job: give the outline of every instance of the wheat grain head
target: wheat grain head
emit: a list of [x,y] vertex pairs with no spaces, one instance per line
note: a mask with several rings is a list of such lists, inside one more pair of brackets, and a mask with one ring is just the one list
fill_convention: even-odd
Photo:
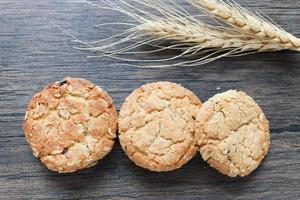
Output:
[[300,51],[300,39],[287,32],[277,25],[257,14],[252,13],[233,1],[215,0],[188,0],[192,4],[211,15],[212,15],[222,20],[226,23],[239,30],[243,33],[249,35],[253,35],[258,38],[262,40],[267,40],[274,43],[280,43],[282,47],[286,47],[283,49],[288,49]]
[[[87,1],[91,5],[102,8],[120,12],[132,18],[136,22],[122,23],[131,27],[124,32],[106,39],[93,42],[84,42],[76,40],[87,47],[79,49],[98,53],[100,55],[92,57],[100,57],[105,56],[124,61],[143,63],[145,67],[188,66],[194,66],[204,64],[213,61],[222,57],[244,55],[250,53],[270,51],[277,51],[287,49],[296,50],[300,50],[300,44],[299,39],[267,20],[244,9],[235,3],[218,0],[187,0],[191,4],[230,25],[231,27],[225,25],[221,26],[208,24],[203,22],[198,18],[177,4],[172,0],[131,0],[135,4],[130,4],[123,0],[103,0],[104,7]],[[179,49],[183,52],[178,55],[162,59],[143,60],[138,57],[137,59],[131,59],[128,55],[137,55],[163,51],[167,49]],[[189,55],[198,55],[188,61],[178,62],[171,64],[164,64],[163,61],[172,61],[180,57],[184,57]],[[142,51],[137,48],[146,44],[160,49]],[[161,46],[161,41],[171,41],[171,44]],[[148,62],[153,63],[159,63],[154,65],[147,65]],[[116,42],[110,42],[110,39],[116,39]],[[102,41],[109,42],[103,46]],[[119,40],[119,36],[124,37]],[[119,45],[124,45],[124,47],[119,47]],[[134,44],[128,44],[129,41]]]
[[176,41],[181,43],[192,44],[200,49],[210,48],[221,49],[235,49],[235,54],[250,51],[256,51],[261,52],[282,50],[284,47],[280,43],[274,42],[265,42],[261,40],[254,37],[246,37],[238,33],[239,32],[230,31],[203,25],[199,26],[198,24],[186,24],[170,22],[158,22],[150,21],[138,26],[139,30],[149,33],[151,36],[164,38],[169,40]]

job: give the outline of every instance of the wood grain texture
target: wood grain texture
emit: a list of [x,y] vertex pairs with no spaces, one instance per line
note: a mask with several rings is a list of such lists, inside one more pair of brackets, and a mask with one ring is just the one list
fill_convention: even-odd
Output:
[[[161,69],[142,69],[120,66],[120,62],[108,59],[95,59],[85,58],[90,54],[73,49],[73,42],[50,22],[58,24],[77,36],[89,40],[107,36],[118,32],[118,27],[93,28],[94,24],[112,21],[128,20],[120,14],[108,11],[101,11],[79,0],[26,0],[20,1],[0,0],[0,147],[0,199],[146,199],[296,199],[300,198],[300,53],[289,52],[267,53],[229,59],[224,59],[202,66],[192,68],[180,67]],[[66,76],[82,77],[90,80],[106,89],[111,95],[118,108],[130,92],[144,83],[161,80],[166,80],[180,83],[193,91],[204,101],[218,92],[230,89],[241,89],[253,97],[263,109],[270,122],[271,134],[271,148],[268,156],[254,173],[244,178],[230,178],[223,176],[204,163],[199,155],[179,170],[168,173],[153,173],[135,166],[125,155],[117,142],[113,151],[95,167],[72,174],[59,174],[48,171],[33,155],[23,135],[22,124],[27,104],[33,94],[49,83],[61,79]],[[296,0],[283,1],[279,0],[238,0],[242,5],[260,8],[282,26],[296,35],[300,37],[300,1]],[[145,56],[151,59],[151,54]]]

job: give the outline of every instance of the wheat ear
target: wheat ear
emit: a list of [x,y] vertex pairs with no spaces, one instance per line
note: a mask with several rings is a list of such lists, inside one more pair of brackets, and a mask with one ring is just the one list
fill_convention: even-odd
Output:
[[194,5],[203,10],[209,14],[215,16],[219,19],[221,19],[226,23],[239,30],[245,34],[252,35],[257,38],[271,42],[276,43],[280,43],[281,48],[277,50],[288,49],[293,50],[300,51],[300,39],[287,32],[277,25],[257,14],[252,13],[239,5],[233,1],[213,0],[188,0]]
[[[234,56],[239,56],[256,52],[275,51],[287,49],[299,50],[299,40],[279,27],[260,16],[253,14],[242,8],[238,4],[231,2],[226,2],[219,0],[187,0],[188,2],[215,17],[228,24],[216,25],[212,25],[202,22],[197,15],[193,15],[182,7],[172,0],[131,0],[132,4],[127,3],[125,0],[103,0],[101,5],[86,1],[93,6],[120,12],[132,18],[135,21],[128,23],[121,23],[130,27],[122,33],[111,37],[93,42],[85,42],[75,39],[84,46],[78,49],[99,53],[99,55],[91,57],[108,57],[121,60],[130,65],[142,67],[192,66],[195,66],[207,63],[223,57]],[[149,60],[141,59],[140,54],[154,53],[161,52],[170,49],[182,50],[182,52],[174,56],[162,58],[166,54],[160,53],[160,59],[153,58]],[[156,48],[155,50],[146,50],[142,51],[139,47],[149,45]],[[184,57],[189,56],[189,60],[180,62],[176,61],[177,58]],[[162,45],[165,40],[171,42]],[[172,61],[172,63],[163,63]]]
[[214,27],[208,27],[202,24],[186,24],[170,22],[158,22],[150,21],[137,27],[140,30],[149,33],[151,36],[164,38],[169,40],[174,41],[181,43],[192,44],[194,45],[196,50],[199,51],[202,49],[210,48],[221,49],[228,49],[226,50],[234,49],[235,54],[244,52],[255,51],[262,52],[271,51],[275,51],[283,48],[280,43],[274,42],[264,42],[261,40],[254,37],[246,37],[238,33],[233,31],[223,30],[219,28],[214,30]]

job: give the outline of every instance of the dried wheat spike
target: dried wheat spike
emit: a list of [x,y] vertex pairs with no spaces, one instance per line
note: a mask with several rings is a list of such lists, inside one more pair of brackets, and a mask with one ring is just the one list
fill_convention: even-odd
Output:
[[[108,57],[125,61],[139,67],[158,67],[181,66],[197,66],[208,63],[223,57],[240,56],[256,52],[277,51],[286,49],[300,51],[300,40],[287,32],[274,23],[270,22],[259,14],[255,14],[248,11],[230,0],[226,1],[216,0],[185,0],[221,22],[221,26],[204,22],[198,15],[194,15],[173,0],[132,0],[133,5],[124,0],[103,0],[103,6],[87,1],[90,5],[119,12],[132,18],[134,22],[122,23],[130,27],[123,32],[111,37],[92,42],[84,42],[77,39],[75,40],[85,46],[79,49],[98,53],[97,57]],[[141,59],[140,55],[151,53],[157,53],[169,49],[173,49],[183,51],[179,54],[175,55],[167,55],[161,54],[162,58],[145,59]],[[158,49],[142,50],[139,48],[145,44]],[[183,61],[177,61],[178,58],[184,58]],[[119,39],[120,35],[125,38]],[[190,56],[189,60],[185,59]]]
[[207,27],[202,24],[183,24],[175,23],[171,21],[161,22],[149,21],[139,26],[138,29],[148,33],[152,36],[165,39],[170,40],[176,41],[182,43],[193,44],[199,48],[203,48],[230,49],[234,49],[238,52],[256,51],[260,52],[271,51],[275,51],[280,50],[284,48],[280,43],[274,42],[264,42],[259,39],[248,37],[246,38],[242,35],[238,33],[234,32],[230,32],[227,30],[214,29],[213,27]]
[[194,5],[195,5],[209,14],[213,15],[222,20],[233,27],[239,29],[243,33],[249,35],[253,35],[258,38],[262,40],[266,40],[271,41],[275,43],[279,43],[287,49],[295,50],[300,51],[300,39],[287,32],[278,26],[274,24],[266,19],[247,10],[243,8],[239,5],[233,1],[213,0],[188,0]]

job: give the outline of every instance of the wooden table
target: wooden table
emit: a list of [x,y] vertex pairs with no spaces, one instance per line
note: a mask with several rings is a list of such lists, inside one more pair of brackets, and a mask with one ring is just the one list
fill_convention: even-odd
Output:
[[[107,26],[100,29],[94,28],[93,25],[106,22],[116,22],[125,17],[112,11],[102,11],[78,0],[24,0],[20,1],[0,0],[0,171],[0,199],[80,199],[201,199],[300,199],[300,54],[293,52],[268,53],[221,60],[203,66],[193,67],[179,67],[159,69],[144,69],[122,66],[120,61],[104,58],[86,58],[92,54],[73,49],[74,43],[70,41],[70,37],[66,35],[53,24],[58,24],[71,33],[82,39],[91,40],[118,33],[118,27]],[[166,80],[180,83],[193,91],[204,101],[215,94],[230,89],[239,89],[245,91],[255,99],[263,109],[270,122],[271,136],[271,146],[270,153],[255,172],[244,178],[230,178],[223,176],[206,164],[198,155],[182,168],[169,173],[154,173],[135,166],[124,153],[117,142],[112,152],[95,167],[72,174],[60,174],[49,171],[32,154],[23,134],[22,123],[27,104],[32,96],[48,83],[60,80],[66,76],[80,77],[88,79],[101,86],[111,94],[118,109],[126,96],[134,89],[144,83],[161,80]],[[283,0],[239,1],[243,6],[260,8],[283,27],[294,34],[300,36],[300,0]],[[145,55],[147,59],[152,55]]]

